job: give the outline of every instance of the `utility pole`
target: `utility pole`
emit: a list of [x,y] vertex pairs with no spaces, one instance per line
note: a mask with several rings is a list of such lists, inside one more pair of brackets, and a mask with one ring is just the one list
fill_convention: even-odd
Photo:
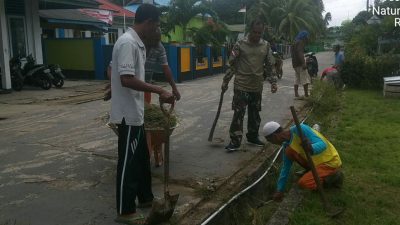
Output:
[[366,10],[368,13],[369,9],[369,0],[367,0]]
[[[124,32],[126,31],[126,21],[125,10],[123,11],[124,13],[123,14],[123,18]],[[123,3],[122,8],[126,9],[124,8],[125,6],[125,0],[123,0]]]

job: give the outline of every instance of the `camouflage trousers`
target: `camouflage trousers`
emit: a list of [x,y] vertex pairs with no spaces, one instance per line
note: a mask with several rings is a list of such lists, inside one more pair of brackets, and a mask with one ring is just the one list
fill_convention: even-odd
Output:
[[248,118],[247,129],[248,133],[246,135],[247,139],[253,139],[258,138],[258,133],[261,120],[259,112],[261,111],[261,92],[248,92],[237,90],[235,88],[232,104],[232,110],[234,110],[234,114],[232,120],[230,128],[230,136],[232,144],[236,145],[240,145],[242,140],[243,132],[243,122],[246,111],[246,108],[248,108]]

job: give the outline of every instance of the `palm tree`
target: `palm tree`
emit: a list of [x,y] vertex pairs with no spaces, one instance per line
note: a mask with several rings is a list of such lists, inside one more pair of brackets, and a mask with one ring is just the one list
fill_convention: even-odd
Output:
[[332,16],[330,12],[327,12],[324,18],[324,22],[326,26],[328,26],[330,21],[332,20]]
[[264,22],[268,22],[270,19],[269,11],[270,12],[272,8],[271,5],[271,1],[262,0],[258,0],[256,3],[251,6],[247,14],[250,16],[248,16],[249,20],[247,21],[251,21],[257,18],[257,19],[261,19]]
[[278,33],[277,27],[272,26],[275,18],[272,16],[272,12],[274,8],[276,8],[285,4],[286,0],[257,0],[256,2],[251,5],[249,10],[248,13],[248,23],[254,20],[255,19],[259,19],[263,21],[271,29],[271,33],[267,34],[271,37]]
[[173,25],[177,25],[181,27],[183,32],[183,37],[184,41],[187,41],[187,35],[188,25],[191,19],[200,14],[204,15],[207,13],[214,17],[216,15],[213,11],[209,6],[209,3],[205,0],[173,0],[169,8],[167,19],[168,23]]
[[323,19],[319,8],[313,4],[313,0],[284,0],[280,7],[275,7],[272,11],[273,24],[281,34],[286,35],[288,39],[293,40],[296,34],[303,29],[307,30],[314,35],[324,28]]
[[317,6],[317,7],[320,11],[321,14],[324,10],[325,11],[323,0],[312,0],[312,3]]

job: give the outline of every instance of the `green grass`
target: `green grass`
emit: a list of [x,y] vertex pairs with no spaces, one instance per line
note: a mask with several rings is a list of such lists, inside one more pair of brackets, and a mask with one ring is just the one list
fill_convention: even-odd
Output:
[[314,192],[307,192],[304,201],[291,218],[290,225],[335,225],[340,224],[359,225],[400,225],[400,99],[384,99],[381,92],[354,90],[347,90],[340,95],[341,103],[332,111],[325,110],[321,107],[317,107],[314,114],[310,119],[310,123],[316,122],[323,123],[323,131],[333,143],[338,150],[343,162],[343,169],[345,176],[345,182],[342,190],[327,190],[326,195],[332,205],[345,207],[344,213],[335,219],[330,218],[324,213],[318,194]]

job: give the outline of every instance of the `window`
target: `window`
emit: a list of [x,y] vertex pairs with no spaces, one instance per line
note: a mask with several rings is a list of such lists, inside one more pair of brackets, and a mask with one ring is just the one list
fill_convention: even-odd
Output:
[[80,31],[80,38],[86,38],[86,32],[84,31]]
[[196,46],[196,53],[195,51],[197,60],[198,63],[204,63],[204,62],[203,58],[206,57],[207,57],[205,51],[205,46]]
[[8,22],[10,35],[11,56],[13,57],[18,55],[21,57],[26,57],[27,55],[27,42],[26,31],[25,18],[21,16],[8,16]]
[[116,41],[118,37],[118,33],[116,32],[111,32],[109,33],[108,34],[109,40],[109,44],[114,44]]
[[42,29],[42,38],[46,39],[49,38],[56,38],[56,30],[54,29],[44,29],[46,28]]
[[91,32],[91,36],[92,38],[97,37],[101,37],[102,35],[102,33],[98,32]]
[[211,52],[212,50],[212,56],[213,62],[217,62],[219,61],[219,57],[222,55],[221,48],[222,47],[212,47]]

